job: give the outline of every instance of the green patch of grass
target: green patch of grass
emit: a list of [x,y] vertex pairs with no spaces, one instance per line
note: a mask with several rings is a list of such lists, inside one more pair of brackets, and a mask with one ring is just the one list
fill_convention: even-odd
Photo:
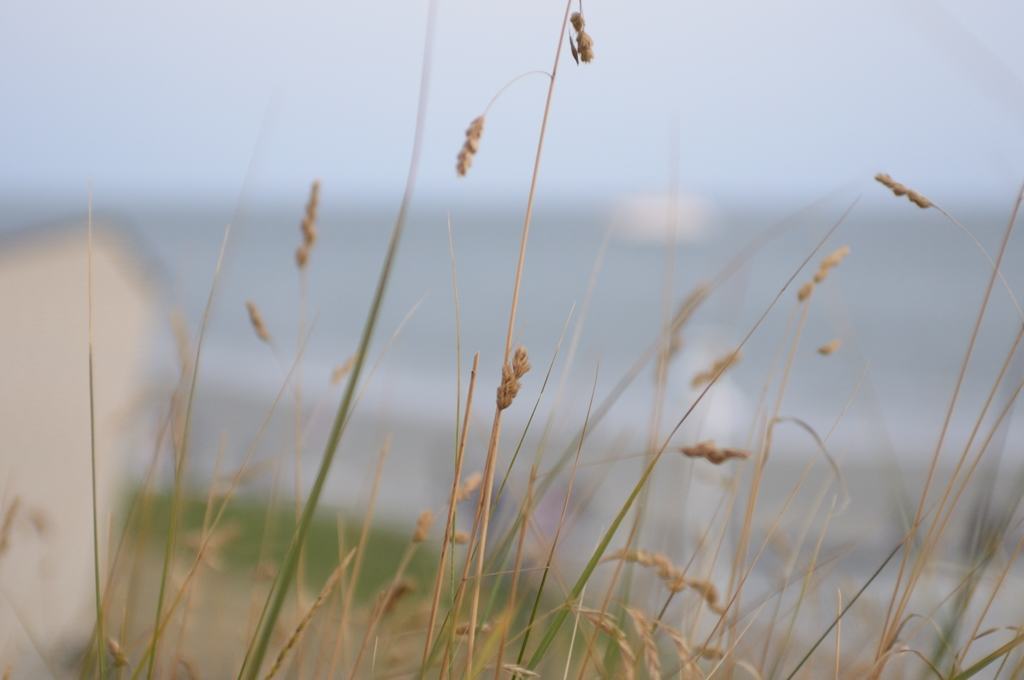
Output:
[[[294,507],[289,503],[276,504],[268,510],[267,503],[257,498],[237,497],[230,502],[218,528],[228,540],[217,548],[217,557],[227,571],[247,578],[256,567],[261,558],[273,565],[278,565],[284,556],[296,526]],[[379,593],[392,578],[412,534],[413,526],[405,528],[378,522],[369,531],[361,577],[355,594],[358,600],[364,600]],[[337,514],[325,509],[314,514],[305,548],[305,565],[307,582],[316,587],[324,582],[339,561]],[[199,536],[207,506],[205,497],[192,495],[184,497],[181,504],[180,529],[185,537]],[[431,574],[436,565],[436,554],[425,545],[414,555],[406,575],[420,589],[429,587]],[[170,494],[161,492],[150,495],[145,501],[150,518],[147,524],[151,527],[166,527],[172,501]],[[345,551],[353,549],[357,544],[363,518],[356,516],[342,516]],[[152,533],[142,537],[133,526],[133,537],[145,539],[156,547],[163,535]],[[180,549],[196,551],[194,544]]]

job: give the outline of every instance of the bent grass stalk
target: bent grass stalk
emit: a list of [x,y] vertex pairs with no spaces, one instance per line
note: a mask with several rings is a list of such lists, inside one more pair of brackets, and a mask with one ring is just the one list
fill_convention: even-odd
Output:
[[[717,381],[718,375],[705,386],[669,432],[662,445],[647,465],[617,514],[604,534],[562,606],[549,624],[537,648],[525,666],[533,670],[543,657],[554,640],[571,607],[577,600],[616,532],[658,463],[672,439]],[[858,201],[854,201],[787,279],[737,346],[735,352],[741,351],[752,337],[802,270],[813,258],[836,230],[840,227]]]
[[[1015,201],[987,284],[958,374],[926,476],[925,482],[917,505],[908,540],[912,540],[924,518],[924,509],[940,455],[960,393],[995,283],[1001,268],[1001,264],[1014,228],[1021,203],[1024,199],[1024,184]],[[900,619],[908,603],[915,577],[913,572],[901,597],[900,590],[910,551],[906,551],[903,555],[884,621],[875,659],[879,661],[881,656],[893,640],[892,633],[893,624]],[[879,676],[884,666],[884,662],[878,670]]]
[[[729,281],[736,273],[741,271],[763,247],[792,228],[794,219],[818,205],[814,204],[772,225],[756,236],[739,251],[718,273],[707,286],[701,300],[706,300],[709,294]],[[591,420],[594,427],[601,422],[663,344],[666,337],[679,330],[674,326],[664,328],[655,340],[640,354],[594,411]],[[577,445],[578,434],[568,444],[555,465],[541,476],[535,496],[535,503],[541,498],[573,455]],[[495,558],[503,556],[512,543],[523,516],[521,512],[506,531]],[[563,384],[582,330],[582,317],[578,322],[570,348],[570,356],[560,382]],[[600,266],[601,253],[591,273],[584,308],[591,296]],[[602,248],[602,254],[608,243],[609,233],[606,233]],[[478,515],[474,521],[474,534],[479,520]],[[543,451],[539,449],[537,453],[538,460]],[[466,581],[463,575],[463,587]],[[458,612],[458,605],[453,609]],[[559,394],[562,388],[560,383]]]
[[[706,287],[703,300],[707,299],[712,292],[722,287],[748,264],[758,252],[774,239],[793,228],[792,220],[818,204],[814,204],[772,225],[752,239],[722,268]],[[667,327],[662,330],[631,364],[595,409],[591,419],[594,427],[599,425],[663,345],[665,336],[674,332],[675,328]],[[568,443],[551,469],[541,475],[535,501],[540,501],[559,473],[573,456],[577,443],[574,439]],[[578,324],[570,348],[570,355],[565,372],[571,364],[582,328]],[[518,517],[503,537],[503,544],[509,544],[518,529]],[[596,263],[588,289],[588,299],[598,268]],[[566,372],[559,381],[564,384]],[[563,387],[560,383],[559,394]],[[556,393],[556,404],[559,397]]]

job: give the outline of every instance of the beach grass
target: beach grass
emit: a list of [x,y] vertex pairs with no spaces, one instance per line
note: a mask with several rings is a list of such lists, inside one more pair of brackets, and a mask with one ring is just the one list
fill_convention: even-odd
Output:
[[[773,678],[1024,677],[1024,620],[994,620],[993,613],[1024,546],[1018,514],[1023,488],[1002,507],[975,512],[967,542],[952,529],[969,510],[963,501],[979,466],[1007,424],[1024,383],[1012,369],[1024,332],[1024,313],[1003,273],[1024,190],[1015,197],[998,250],[990,254],[969,228],[930,197],[881,173],[864,185],[894,193],[893,209],[931,211],[939,228],[955,228],[967,235],[988,266],[972,328],[960,329],[966,344],[921,486],[904,520],[864,529],[865,537],[886,545],[852,580],[838,567],[862,546],[828,544],[829,528],[850,503],[849,490],[830,438],[846,410],[824,431],[783,409],[805,354],[819,361],[843,360],[846,336],[809,341],[808,320],[824,311],[822,296],[856,254],[836,240],[859,198],[842,206],[775,280],[757,282],[768,296],[703,369],[689,376],[686,403],[668,404],[669,364],[687,348],[688,324],[777,232],[771,227],[722,265],[720,275],[677,297],[669,245],[660,326],[624,372],[609,377],[596,359],[583,367],[593,376],[582,421],[567,421],[546,388],[560,359],[563,376],[573,369],[586,313],[567,320],[544,372],[538,369],[543,350],[519,345],[520,304],[546,138],[565,67],[595,68],[601,30],[568,0],[550,26],[554,53],[544,98],[519,241],[508,286],[502,347],[473,349],[471,368],[465,372],[454,237],[449,223],[457,373],[451,450],[424,452],[445,465],[450,482],[428,508],[403,508],[415,521],[381,520],[376,513],[392,439],[385,435],[365,503],[343,511],[325,505],[323,492],[373,370],[367,367],[413,199],[425,133],[436,3],[428,11],[413,140],[404,189],[377,278],[364,282],[368,300],[355,353],[333,376],[342,389],[325,440],[309,441],[301,373],[305,344],[316,325],[308,317],[308,270],[321,265],[316,249],[319,200],[331,190],[314,180],[299,224],[294,262],[300,281],[295,354],[286,357],[276,333],[253,300],[240,309],[284,378],[262,421],[255,422],[239,468],[220,474],[223,443],[209,489],[192,487],[188,472],[196,389],[203,376],[202,349],[230,232],[227,228],[194,345],[180,348],[181,373],[145,477],[124,501],[108,554],[101,554],[99,518],[92,516],[96,622],[90,646],[80,654],[80,677],[227,677],[532,678]],[[615,452],[616,462],[633,461],[621,498],[579,477],[587,455],[608,444],[593,434],[629,387],[654,367],[649,418],[633,425],[647,442],[637,450]],[[701,408],[759,341],[779,346],[776,363],[755,367],[764,382],[746,441],[718,442],[694,435]],[[1020,317],[982,404],[966,403],[962,388],[976,357],[976,344],[998,289],[1006,290]],[[655,504],[675,501],[652,487],[669,460],[687,476],[670,494],[682,497],[699,482],[716,489],[708,507],[687,507],[671,530],[653,534]],[[764,501],[781,431],[793,428],[816,453],[773,506]],[[276,411],[294,407],[294,440],[271,466],[254,473],[253,455]],[[490,103],[469,123],[452,171],[466,179],[485,142]],[[468,432],[482,418],[489,422],[480,471],[466,469]],[[574,540],[580,515],[598,506],[605,509],[594,542],[582,547]],[[966,410],[974,421],[967,441],[951,442],[953,416]],[[173,457],[173,479],[162,487],[155,472],[164,451]],[[301,478],[303,454],[317,455],[316,475],[307,486]],[[780,337],[762,337],[772,315],[789,318]],[[294,464],[292,498],[283,493],[284,460]],[[940,462],[947,448],[955,448],[955,465],[942,476]],[[556,440],[551,423],[560,419],[573,436]],[[532,405],[520,397],[525,385],[540,388]],[[836,386],[835,394],[858,394],[859,384]],[[92,404],[91,281],[90,277],[90,408]]]

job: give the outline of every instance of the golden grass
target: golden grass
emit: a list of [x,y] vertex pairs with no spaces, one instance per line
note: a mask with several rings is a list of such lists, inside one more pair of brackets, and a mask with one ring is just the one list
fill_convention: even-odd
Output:
[[[295,530],[279,563],[267,564],[281,457],[268,461],[274,473],[256,558],[241,580],[232,574],[228,557],[241,531],[223,517],[243,483],[261,474],[250,460],[281,398],[290,389],[295,396],[295,463],[300,462],[307,427],[297,373],[310,329],[305,322],[307,268],[318,237],[321,186],[313,181],[301,221],[295,258],[302,284],[296,354],[237,471],[224,482],[217,467],[197,532],[180,534],[194,395],[204,334],[227,240],[225,236],[198,339],[193,345],[181,323],[177,329],[182,380],[161,427],[141,501],[130,508],[120,540],[112,539],[107,575],[101,574],[95,513],[96,614],[95,645],[82,661],[83,673],[173,677],[203,668],[189,644],[209,592],[234,579],[244,601],[256,602],[248,628],[238,619],[237,677],[557,677],[757,677],[899,677],[915,667],[945,678],[965,679],[998,661],[1013,674],[1024,670],[1022,625],[992,625],[989,617],[1024,549],[1014,510],[983,545],[936,604],[931,590],[949,587],[937,576],[949,561],[955,512],[959,518],[976,471],[1006,422],[1024,384],[1009,377],[1024,331],[1020,326],[947,482],[936,490],[936,471],[997,279],[1016,298],[1000,271],[1024,192],[1019,194],[995,259],[985,291],[913,516],[896,546],[865,582],[837,587],[831,582],[847,552],[829,544],[829,531],[848,503],[845,481],[828,442],[850,403],[825,435],[783,410],[791,383],[801,378],[800,347],[808,320],[819,311],[813,297],[852,252],[845,244],[811,265],[853,206],[835,221],[734,345],[688,382],[696,394],[684,409],[670,402],[671,360],[687,350],[681,332],[735,272],[743,269],[764,241],[742,250],[720,275],[675,303],[669,248],[663,314],[656,337],[601,400],[596,372],[583,423],[554,463],[545,458],[583,327],[580,315],[559,389],[527,475],[515,461],[530,429],[559,352],[557,347],[526,425],[499,485],[503,416],[524,406],[517,401],[532,366],[526,349],[515,345],[520,298],[542,154],[567,31],[572,54],[581,64],[594,61],[593,43],[581,14],[567,1],[550,73],[516,262],[490,428],[481,471],[465,472],[481,354],[474,354],[466,394],[462,399],[461,323],[450,227],[458,370],[450,485],[400,533],[400,550],[382,566],[371,549],[391,438],[385,435],[361,512],[348,537],[337,517],[337,552],[318,592],[305,593],[307,544],[324,481],[367,378],[360,380],[414,187],[427,89],[433,12],[428,26],[416,136],[406,190],[358,349],[329,375],[329,384],[345,386],[316,480],[305,501],[295,468]],[[791,311],[775,367],[750,366],[764,375],[764,388],[747,446],[733,449],[700,437],[701,424],[689,420],[783,299]],[[593,461],[594,429],[652,360],[656,362],[650,421],[636,424],[645,444]],[[818,484],[811,459],[773,512],[763,502],[778,425],[795,423],[826,460],[832,474]],[[704,484],[714,495],[702,506],[688,498],[678,525],[666,530],[643,521],[657,497],[651,487],[655,472],[671,465],[685,473],[685,492]],[[150,485],[166,438],[174,455],[175,476],[166,532],[155,531],[148,521]],[[489,105],[468,125],[455,172],[465,177],[479,150]],[[881,173],[874,178],[895,195],[969,230],[928,198]],[[608,499],[606,485],[589,474],[619,474],[631,460],[641,471],[627,497]],[[590,552],[579,553],[575,532],[588,512],[598,516],[603,531]],[[15,496],[0,517],[0,558],[23,513]],[[903,556],[887,599],[864,595],[899,552]],[[155,536],[165,539],[159,579],[147,578],[144,544]],[[857,360],[838,337],[815,348],[820,356],[835,356],[828,368]],[[245,304],[253,331],[265,344],[274,342],[262,314],[251,300]],[[156,596],[150,627],[136,621],[149,579]],[[458,529],[460,504],[473,500],[471,529]],[[940,625],[941,613],[958,612],[955,624]],[[425,575],[417,571],[417,554],[430,565]],[[778,583],[759,590],[750,584],[774,578]],[[618,510],[611,519],[602,514],[610,500]],[[119,603],[125,612],[106,629]],[[928,643],[941,644],[942,653],[928,654]],[[628,537],[617,533],[632,514]],[[587,600],[591,583],[602,590]],[[666,432],[661,419],[675,413]],[[775,552],[780,565],[766,565]]]
[[[349,675],[457,675],[529,678],[554,672],[586,678],[592,672],[619,677],[657,677],[675,673],[687,679],[738,675],[769,677],[806,672],[840,678],[859,673],[879,678],[890,665],[902,673],[908,660],[943,673],[942,659],[928,657],[920,642],[933,627],[908,625],[917,617],[933,621],[953,592],[926,615],[914,613],[915,594],[926,580],[977,467],[1008,414],[1024,382],[1007,397],[1001,390],[1024,333],[1022,325],[1002,364],[951,479],[912,524],[904,543],[923,525],[918,554],[905,557],[888,612],[880,612],[882,643],[873,657],[865,652],[863,627],[849,614],[875,577],[849,598],[833,588],[831,624],[794,666],[793,662],[808,644],[808,621],[822,621],[816,601],[837,558],[825,549],[829,526],[846,501],[843,481],[825,443],[805,422],[781,415],[783,399],[794,376],[801,335],[813,307],[808,294],[794,306],[775,389],[774,404],[762,410],[761,438],[753,449],[722,447],[710,440],[674,447],[697,474],[714,466],[731,477],[722,483],[715,511],[695,535],[689,560],[678,561],[665,551],[632,547],[642,532],[631,532],[624,548],[609,552],[599,544],[595,564],[615,563],[612,585],[624,574],[618,599],[610,586],[591,607],[584,600],[585,586],[597,578],[586,569],[575,584],[564,576],[576,567],[559,549],[581,512],[602,491],[599,483],[585,497],[573,494],[589,434],[598,414],[596,378],[581,433],[573,439],[565,488],[552,536],[538,530],[534,512],[561,466],[543,472],[538,457],[514,514],[517,518],[491,552],[485,548],[494,511],[500,413],[513,407],[531,367],[525,348],[509,350],[495,394],[495,419],[482,471],[463,472],[480,356],[474,356],[465,402],[461,404],[450,490],[445,504],[421,511],[388,580],[368,605],[359,600],[362,576],[389,444],[382,447],[357,538],[344,551],[308,606],[297,593],[268,641],[275,651],[260,677]],[[183,534],[175,543],[193,553],[189,568],[168,580],[171,596],[141,646],[128,628],[104,637],[104,660],[117,672],[166,674],[197,664],[186,642],[202,599],[196,585],[226,568],[221,554],[235,539],[238,529],[221,521],[225,507],[250,472],[247,454],[243,466],[227,483],[210,485],[200,532]],[[795,423],[814,438],[835,474],[815,495],[794,541],[779,541],[812,467],[810,462],[773,518],[763,518],[758,498],[779,423]],[[1024,547],[1020,538],[1002,559],[970,620],[965,620],[947,662],[956,678],[980,666],[971,649],[983,645],[1006,664],[1017,648],[1016,637],[991,646],[1000,632],[986,621]],[[685,348],[673,340],[715,289],[702,284],[667,312],[652,357],[663,363]],[[749,595],[748,584],[770,546],[784,544],[780,589],[766,597]],[[703,397],[739,359],[745,340],[691,380]],[[680,425],[665,437],[654,418],[640,490]],[[426,589],[408,574],[419,547],[438,547]],[[844,245],[822,258],[807,288],[823,285],[851,251]],[[112,548],[104,602],[118,583],[115,573],[129,574],[139,565],[122,559],[120,543]],[[15,497],[0,518],[0,555],[21,512]],[[458,505],[475,497],[472,530],[455,529]],[[271,342],[262,314],[249,302],[249,319],[258,338]],[[332,383],[343,381],[353,367],[350,359],[332,373]],[[842,342],[837,338],[816,349],[823,356],[835,355]],[[662,363],[655,395],[661,401],[669,375]],[[158,650],[176,642],[166,664],[155,664]],[[277,397],[288,391],[292,373],[301,360],[301,347]],[[956,590],[978,591],[977,580],[965,576]],[[556,622],[571,614],[576,622],[570,631],[560,632]],[[754,517],[768,521],[766,535],[756,534]],[[819,645],[830,632],[836,637],[826,653]],[[812,534],[812,520],[825,507],[824,519]],[[431,535],[435,515],[444,520],[440,531]],[[629,457],[617,456],[596,464],[609,466]],[[731,518],[736,503],[746,506],[739,516]],[[620,571],[624,565],[636,565],[638,572]],[[747,493],[741,492],[740,479],[748,479]],[[1001,263],[1006,240],[994,261]],[[993,268],[988,290],[999,275]],[[726,565],[715,563],[730,552]]]
[[587,63],[593,62],[594,57],[593,44],[593,40],[589,34],[585,31],[585,20],[581,12],[574,12],[571,17],[571,23],[576,34],[575,44],[573,47],[573,55],[578,58],[578,62]]
[[478,151],[483,131],[485,118],[481,115],[472,120],[465,133],[465,140],[457,156],[456,171],[458,175],[463,177],[467,174]]

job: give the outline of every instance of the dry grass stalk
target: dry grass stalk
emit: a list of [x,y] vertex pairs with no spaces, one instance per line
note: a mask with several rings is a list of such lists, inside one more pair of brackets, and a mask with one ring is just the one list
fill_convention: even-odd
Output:
[[255,333],[263,342],[270,343],[271,337],[265,323],[261,313],[253,301],[247,301],[245,305],[248,312],[250,322]]
[[424,510],[418,517],[412,539],[412,543],[422,543],[426,538],[434,519],[433,513],[429,510]]
[[342,599],[341,617],[342,625],[338,627],[335,637],[335,645],[331,657],[328,674],[329,677],[336,677],[336,670],[343,646],[348,637],[348,626],[351,618],[350,614],[354,599],[355,590],[359,583],[368,542],[385,461],[390,451],[392,437],[389,433],[385,438],[379,453],[369,497],[365,506],[364,515],[351,573],[346,579],[347,583]]
[[[456,446],[452,485],[449,500],[447,517],[443,531],[446,538],[451,534],[456,542],[460,536],[453,533],[466,444],[472,411],[479,361],[478,351],[473,357],[462,425]],[[440,603],[445,568],[449,550],[449,544],[446,539],[441,545],[431,603],[424,639],[424,646],[421,664],[424,668],[428,664],[437,613]],[[468,542],[469,536],[463,532],[463,538]],[[445,651],[445,664],[449,660]],[[441,677],[446,669],[442,666]],[[454,253],[453,256],[453,277],[454,275]],[[448,243],[453,250],[451,239]]]
[[817,352],[823,356],[829,356],[838,350],[842,344],[840,339],[836,338],[818,348]]
[[298,624],[277,656],[271,668],[265,677],[268,680],[274,676],[281,668],[288,654],[296,645],[315,614],[328,598],[338,583],[343,572],[355,553],[351,553],[344,561],[336,567],[325,583],[319,594]]
[[[985,292],[958,375],[943,421],[938,440],[930,461],[923,488],[920,495],[908,539],[913,538],[924,519],[925,508],[942,448],[945,442],[960,393],[996,280],[999,276],[1001,264],[1016,223],[1020,207],[1024,199],[1024,185],[1017,196],[1001,242]],[[929,556],[929,539],[926,533],[923,550],[917,557],[902,596],[897,602],[910,551],[904,549],[889,602],[876,652],[877,661],[880,665],[878,676],[885,663],[884,650],[895,641],[898,626],[920,574],[918,566],[923,567]],[[955,479],[955,475],[947,484],[941,501],[939,515]],[[969,450],[965,449],[961,457],[961,463]],[[932,528],[939,526],[933,523]]]
[[[541,161],[562,50],[571,8],[571,0],[566,0],[562,23],[555,51],[541,122],[520,238],[502,359],[503,368],[509,362],[515,330],[523,275]],[[484,485],[477,513],[479,519],[479,534],[473,531],[478,540],[476,576],[473,587],[470,620],[475,624],[478,618],[479,589],[482,579],[483,562],[486,556],[487,541],[491,508],[491,491],[493,487],[497,451],[501,434],[503,409],[496,403],[485,463]],[[467,643],[466,666],[471,669],[476,634],[471,628]],[[559,622],[568,614],[564,608],[555,618]],[[455,601],[455,610],[457,613],[461,595],[457,593]],[[463,584],[466,580],[467,571],[463,571]]]
[[[524,516],[524,520],[521,524],[515,555],[512,567],[512,577],[508,595],[506,610],[501,620],[500,637],[497,654],[495,680],[500,680],[500,670],[503,666],[503,658],[505,646],[507,642],[509,626],[513,623],[518,607],[517,590],[521,573],[525,539],[529,524],[528,517]],[[534,465],[531,470],[527,491],[522,503],[524,513],[528,513],[533,504],[534,492],[537,475],[537,469]]]
[[737,459],[744,460],[750,457],[750,453],[746,451],[732,448],[718,447],[713,440],[706,440],[691,446],[679,448],[680,452],[687,457],[704,459],[715,465],[719,465],[729,460]]
[[698,373],[691,379],[691,388],[697,388],[712,382],[741,359],[741,355],[739,351],[734,351],[716,360],[710,369]]
[[476,471],[467,476],[463,482],[459,487],[455,498],[456,502],[461,502],[469,498],[479,487],[483,478],[482,472]]
[[673,645],[680,660],[688,663],[692,663],[692,655],[689,643],[682,632],[661,622],[659,624],[659,630],[663,632],[669,639]]
[[[403,577],[419,545],[415,535],[406,548],[388,588],[381,593],[369,619],[364,626],[363,637],[348,677],[360,677],[359,669],[363,659],[370,645],[370,639],[377,640],[377,627],[383,619],[397,604],[400,599],[414,590],[414,585]],[[429,513],[421,513],[417,523],[417,536],[424,523],[424,516]],[[376,642],[373,649],[376,650]]]
[[920,208],[925,209],[934,206],[930,200],[919,193],[892,179],[892,177],[886,173],[877,173],[874,179],[890,190],[898,197],[906,196],[909,200]]
[[300,226],[302,241],[295,254],[297,266],[301,269],[306,267],[310,253],[317,239],[317,222],[319,205],[320,183],[316,179],[311,185],[310,194]]
[[650,678],[661,678],[661,665],[657,645],[654,637],[655,623],[649,620],[643,612],[634,608],[625,608],[641,640],[643,647],[643,657],[645,668]]
[[478,152],[484,126],[485,119],[484,116],[479,116],[472,120],[465,133],[465,140],[457,156],[457,161],[456,168],[458,176],[462,177],[466,176],[476,154]]
[[585,63],[589,63],[594,59],[593,45],[593,41],[590,35],[584,30],[585,26],[585,21],[583,15],[579,12],[574,12],[571,16],[570,20],[573,27],[576,32],[576,54],[578,54],[579,60]]
[[330,380],[331,385],[335,386],[339,385],[344,378],[349,374],[354,364],[355,357],[351,356],[343,363],[337,366],[332,370]]
[[499,410],[507,409],[513,402],[521,387],[521,379],[531,368],[526,350],[521,345],[515,351],[512,361],[505,364],[502,369],[502,380],[497,392],[497,405]]

